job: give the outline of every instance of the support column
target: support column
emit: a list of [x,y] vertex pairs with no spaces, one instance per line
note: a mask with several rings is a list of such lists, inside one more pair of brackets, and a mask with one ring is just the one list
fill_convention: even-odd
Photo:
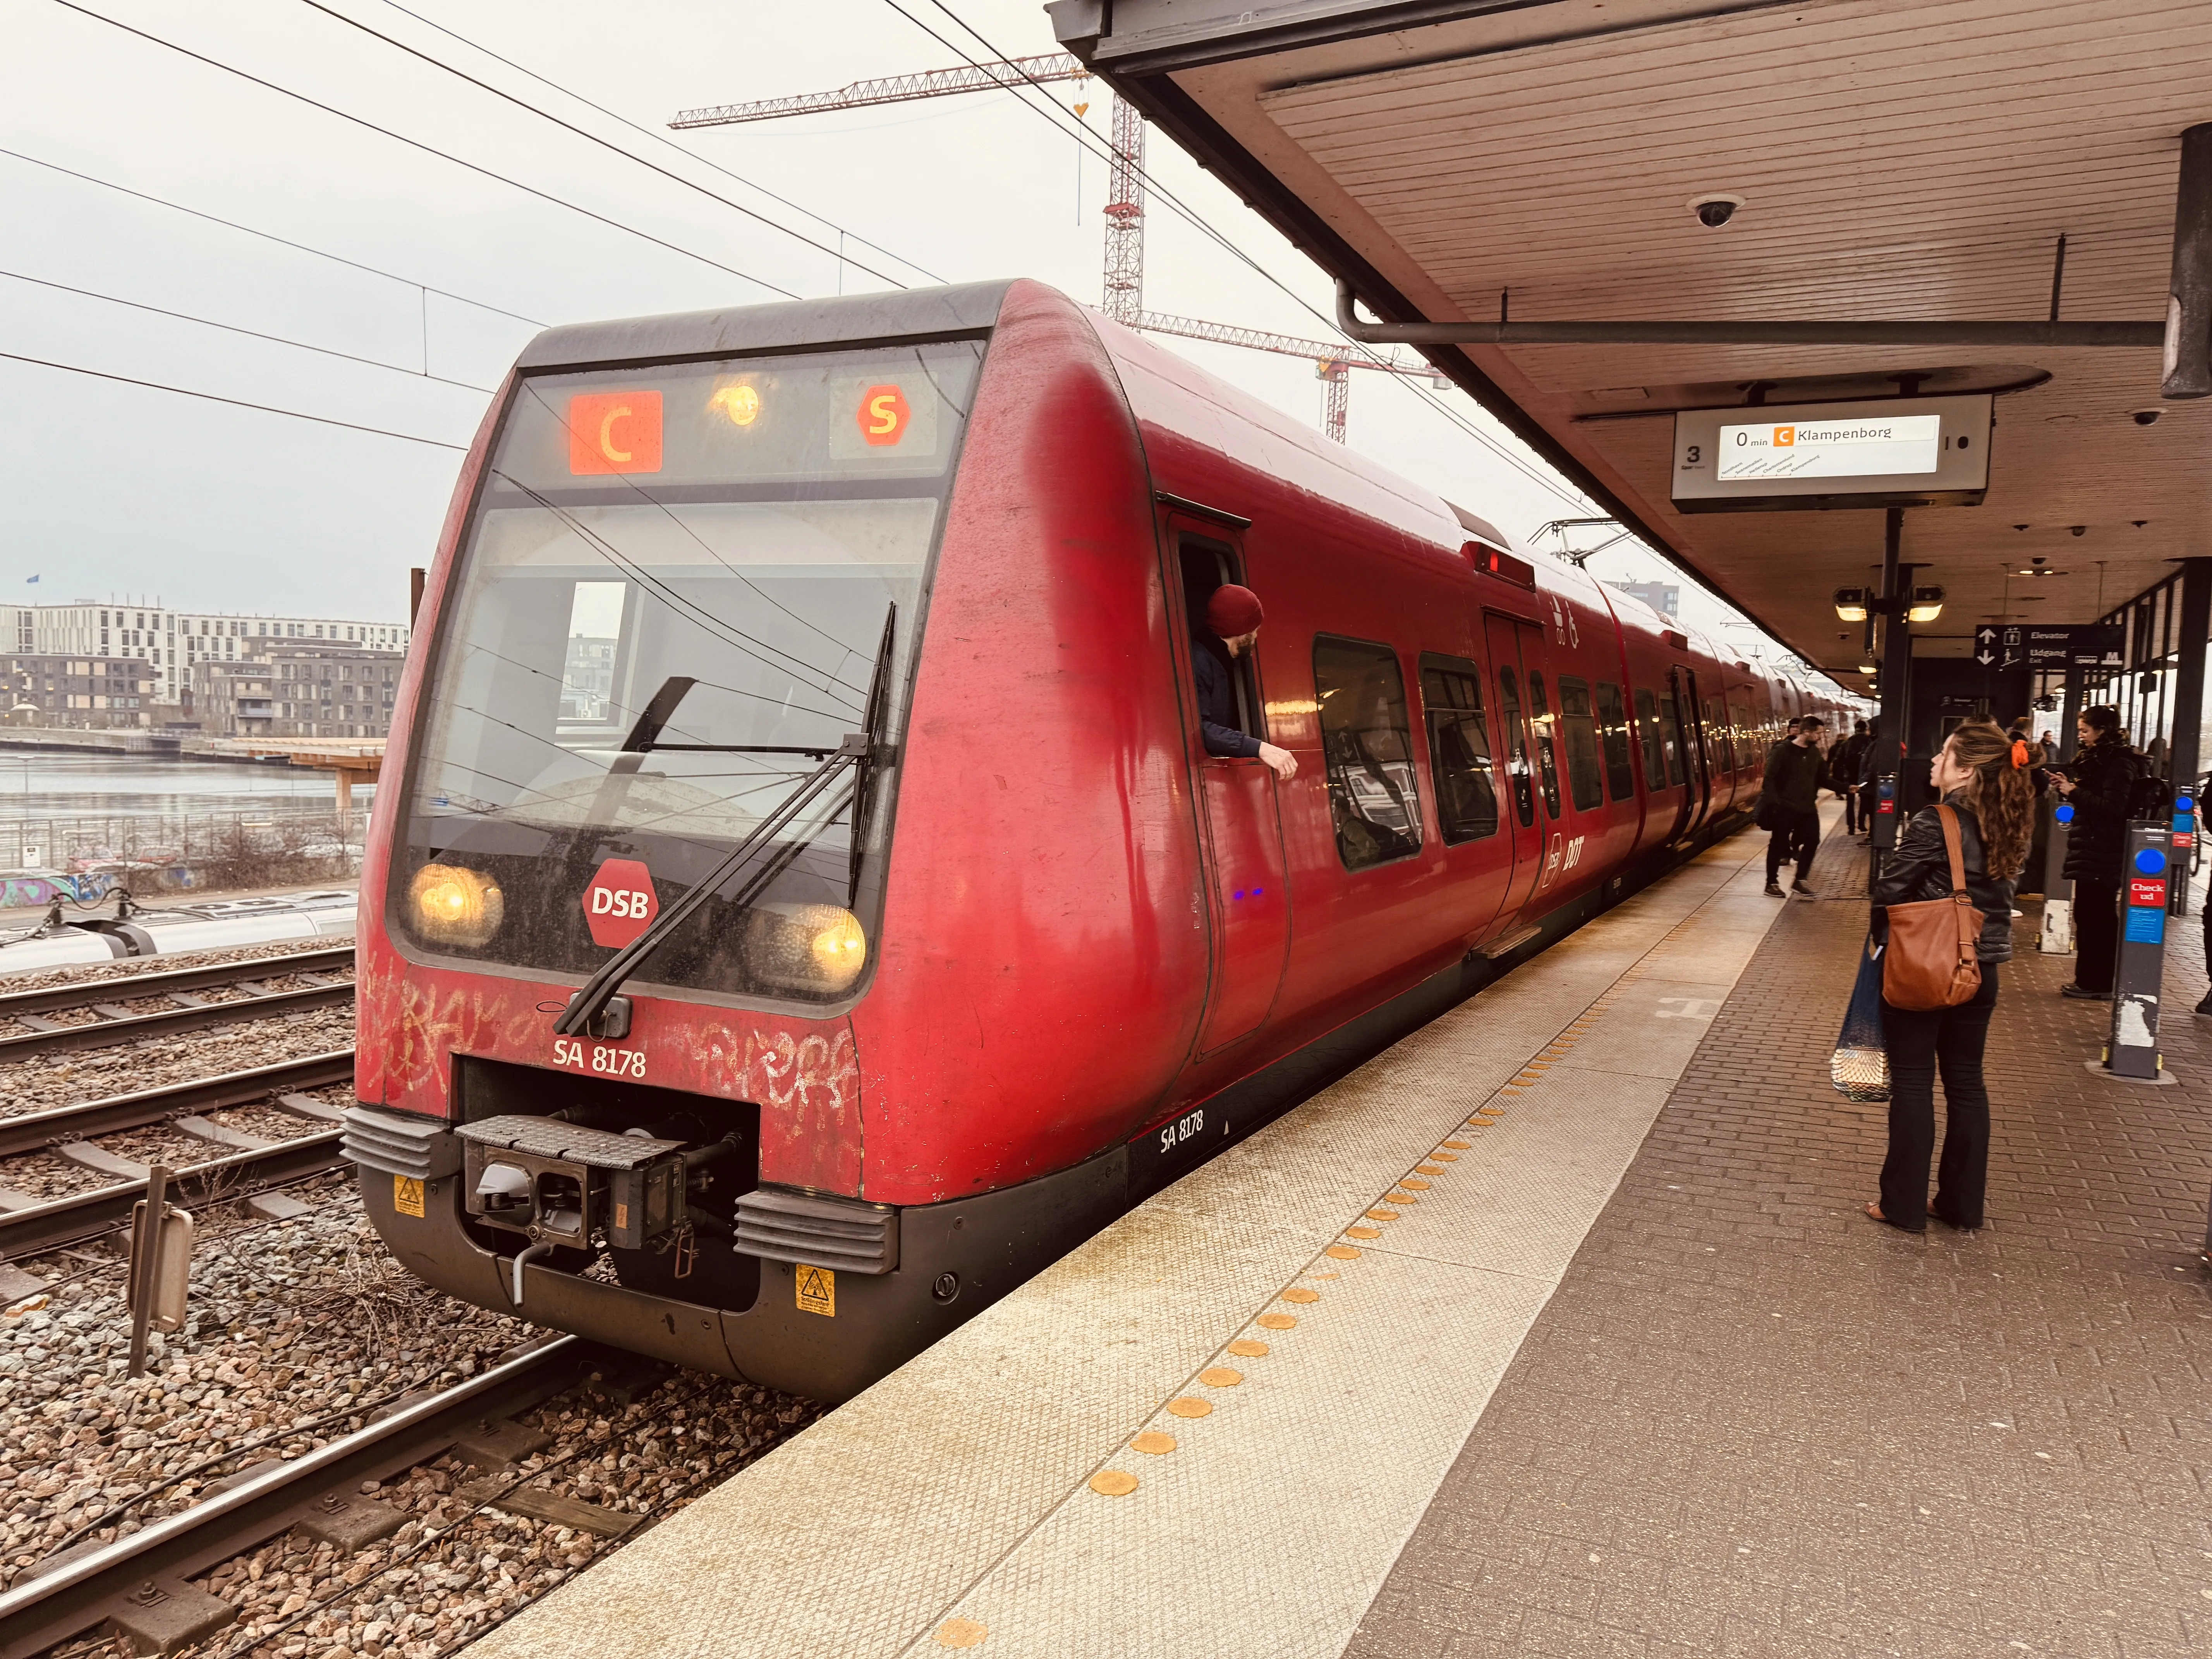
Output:
[[2193,557],[2183,560],[2179,623],[2180,658],[2174,684],[2174,703],[2170,749],[2170,777],[2179,791],[2192,793],[2203,763],[2202,720],[2208,633],[2212,635],[2212,558]]

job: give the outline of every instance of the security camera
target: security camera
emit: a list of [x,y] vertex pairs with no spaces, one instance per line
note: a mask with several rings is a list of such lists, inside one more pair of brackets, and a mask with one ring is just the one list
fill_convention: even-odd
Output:
[[1719,197],[1701,201],[1694,204],[1694,210],[1700,223],[1708,228],[1717,228],[1728,225],[1742,203],[1737,198]]
[[2164,411],[2157,408],[2145,408],[2132,411],[2131,417],[2136,425],[2145,427],[2154,425],[2160,419]]

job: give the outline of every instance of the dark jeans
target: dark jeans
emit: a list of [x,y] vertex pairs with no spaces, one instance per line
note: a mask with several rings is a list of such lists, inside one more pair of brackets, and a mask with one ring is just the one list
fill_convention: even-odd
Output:
[[[1891,1084],[1887,1154],[1881,1173],[1880,1200],[1883,1213],[1894,1224],[1911,1230],[1923,1229],[1930,1212],[1957,1226],[1972,1227],[1982,1224],[1990,1133],[1989,1100],[1984,1078],[1984,1057],[1988,1030],[1998,988],[1998,964],[1984,963],[1980,991],[1970,1001],[1956,1007],[1923,1012],[1899,1010],[1884,1000],[1882,1016]],[[1946,1123],[1933,1206],[1928,1200],[1928,1179],[1934,1140],[1934,1087],[1940,1071],[1945,1099]]]
[[1779,808],[1775,811],[1783,825],[1771,832],[1766,855],[1766,880],[1774,884],[1781,865],[1789,858],[1796,858],[1797,880],[1807,878],[1818,848],[1820,830],[1818,811],[1796,813]]
[[2073,910],[2076,952],[2075,983],[2089,991],[2110,992],[2114,986],[2118,939],[2118,884],[2078,878],[2074,884]]

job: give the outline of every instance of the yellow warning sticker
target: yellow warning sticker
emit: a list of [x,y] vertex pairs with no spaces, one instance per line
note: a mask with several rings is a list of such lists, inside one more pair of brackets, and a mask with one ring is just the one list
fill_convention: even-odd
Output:
[[422,1180],[395,1174],[393,1177],[393,1205],[398,1212],[419,1218],[425,1215],[423,1183]]
[[797,1308],[800,1310],[835,1317],[835,1274],[832,1269],[800,1263],[797,1265],[795,1279]]

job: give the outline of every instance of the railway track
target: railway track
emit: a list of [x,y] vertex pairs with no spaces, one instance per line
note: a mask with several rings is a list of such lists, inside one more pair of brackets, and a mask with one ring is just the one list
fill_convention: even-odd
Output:
[[[172,1173],[171,1200],[188,1208],[248,1198],[343,1163],[338,1109],[307,1097],[302,1091],[345,1083],[353,1076],[354,1054],[348,1048],[207,1079],[0,1119],[0,1158],[49,1150],[118,1177],[113,1185],[0,1210],[0,1261],[19,1261],[126,1225],[132,1205],[143,1194],[146,1168],[92,1146],[94,1137],[161,1123],[230,1151]],[[296,1139],[266,1140],[210,1121],[201,1114],[264,1101],[319,1127]]]
[[[354,983],[326,975],[351,968],[355,949],[346,946],[0,995],[0,1019],[26,1029],[0,1036],[0,1060],[42,1054],[107,1046],[207,1027],[310,1010],[351,1000]],[[174,1006],[149,1012],[134,1012],[126,1004],[159,999]],[[230,1000],[209,1000],[197,994],[212,990],[236,990],[244,994]],[[56,1014],[86,1012],[94,1017],[80,1024],[53,1019]],[[299,981],[292,989],[270,989],[268,982],[283,977]]]
[[127,1538],[70,1551],[0,1596],[0,1659],[24,1659],[110,1620],[143,1651],[163,1650],[219,1632],[237,1616],[231,1604],[183,1582],[294,1527],[348,1548],[390,1534],[405,1517],[359,1492],[363,1483],[380,1481],[457,1448],[479,1466],[504,1466],[528,1436],[508,1419],[587,1380],[597,1352],[575,1337],[549,1340],[471,1379],[426,1397],[402,1400],[381,1419],[289,1461],[251,1466],[191,1508],[150,1522]]

